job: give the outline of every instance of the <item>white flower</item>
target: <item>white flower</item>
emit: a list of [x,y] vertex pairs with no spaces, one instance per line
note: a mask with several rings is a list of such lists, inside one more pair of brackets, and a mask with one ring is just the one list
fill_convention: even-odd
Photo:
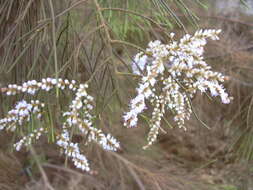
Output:
[[115,151],[120,148],[119,142],[117,142],[117,140],[109,134],[106,135],[108,136],[103,136],[100,141],[101,146],[102,144],[103,149],[113,151]]
[[[208,66],[203,57],[204,49],[208,39],[217,40],[219,39],[217,35],[222,31],[218,30],[199,30],[193,35],[187,34],[180,39],[179,42],[173,41],[174,34],[169,35],[171,38],[169,44],[163,44],[159,41],[150,42],[146,51],[146,53],[138,53],[135,57],[135,61],[145,67],[141,67],[142,74],[142,78],[137,89],[137,96],[130,101],[130,111],[124,114],[124,126],[131,127],[137,126],[138,118],[139,114],[142,113],[146,106],[145,102],[149,102],[154,109],[152,114],[152,118],[150,122],[150,131],[148,137],[148,145],[152,145],[157,138],[161,122],[161,119],[166,110],[170,110],[179,128],[186,129],[185,125],[185,121],[190,119],[192,111],[190,99],[199,91],[202,93],[206,93],[210,92],[211,96],[219,96],[224,104],[229,103],[231,99],[226,92],[224,88],[220,83],[224,82],[224,76],[220,73],[212,71],[210,66]],[[136,68],[133,67],[133,73],[137,73]]]
[[133,73],[138,75],[142,75],[142,73],[140,72],[144,71],[147,61],[147,57],[148,59],[147,55],[140,53],[138,53],[135,57],[133,63],[132,62],[132,67]]

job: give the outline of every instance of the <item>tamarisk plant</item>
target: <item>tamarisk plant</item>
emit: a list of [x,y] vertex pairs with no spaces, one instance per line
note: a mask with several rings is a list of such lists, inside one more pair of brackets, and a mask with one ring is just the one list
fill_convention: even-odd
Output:
[[132,73],[142,76],[137,89],[137,94],[135,98],[130,101],[130,111],[123,116],[125,126],[130,127],[136,127],[138,122],[138,116],[147,108],[146,103],[149,102],[153,109],[152,115],[150,121],[150,131],[147,138],[148,144],[142,148],[144,149],[153,144],[157,139],[159,131],[162,130],[161,125],[161,121],[164,116],[166,110],[169,110],[173,116],[178,127],[186,130],[185,121],[189,119],[193,111],[191,104],[191,100],[198,91],[202,93],[210,93],[212,97],[219,96],[224,104],[230,103],[232,97],[229,97],[222,84],[226,78],[221,73],[212,71],[210,66],[203,59],[204,47],[207,43],[207,39],[218,40],[218,35],[222,30],[215,30],[207,29],[198,31],[193,35],[186,34],[178,41],[174,40],[174,33],[170,34],[171,39],[169,44],[163,44],[159,41],[153,41],[148,44],[148,47],[145,52],[141,52],[136,55],[132,64]]
[[[86,90],[89,86],[86,84],[79,84],[74,80],[70,81],[61,79],[47,78],[48,79],[43,79],[39,82],[33,80],[25,82],[21,85],[11,84],[6,88],[2,88],[1,91],[7,95],[15,95],[21,93],[25,93],[31,95],[35,95],[40,90],[49,91],[55,88],[55,87],[62,90],[71,90],[74,94],[74,98],[70,103],[68,111],[62,112],[62,117],[63,121],[62,126],[55,134],[57,140],[55,142],[63,151],[67,157],[71,158],[77,168],[89,172],[90,170],[89,164],[86,157],[82,154],[78,143],[74,143],[71,139],[73,134],[73,130],[76,129],[86,138],[85,144],[92,142],[94,142],[98,144],[105,150],[115,151],[120,148],[119,142],[114,137],[109,134],[105,135],[102,131],[94,126],[94,121],[95,117],[92,112],[93,108],[93,97],[88,94]],[[42,127],[28,131],[28,125],[31,121],[33,116],[35,116],[39,119],[43,119],[43,116],[45,104],[37,100],[32,100],[29,102],[22,100],[17,102],[14,109],[10,110],[4,118],[0,119],[0,130],[6,130],[14,132],[18,130],[26,131],[27,134],[22,134],[22,138],[14,144],[14,148],[18,151],[24,146],[28,146],[39,139],[42,134],[47,134],[47,127]]]
[[[132,66],[133,73],[140,76],[141,80],[137,88],[137,96],[130,103],[130,111],[123,116],[124,120],[124,126],[131,127],[136,127],[138,122],[138,117],[147,107],[148,101],[153,109],[152,115],[150,121],[150,131],[148,135],[148,144],[143,148],[146,148],[154,143],[157,139],[158,134],[161,129],[161,121],[164,117],[167,109],[171,112],[178,127],[186,130],[185,121],[189,120],[193,111],[191,101],[198,91],[202,93],[208,93],[212,96],[219,96],[223,104],[229,104],[232,98],[226,92],[222,84],[226,78],[222,73],[212,71],[210,66],[204,61],[203,54],[207,39],[218,40],[218,35],[222,30],[199,30],[193,35],[186,34],[183,38],[178,41],[174,40],[174,33],[169,34],[171,39],[169,44],[163,44],[159,41],[150,42],[146,51],[138,53],[135,57]],[[12,84],[5,88],[1,88],[1,92],[9,96],[24,93],[32,96],[42,90],[47,92],[55,88],[58,90],[69,90],[73,92],[74,97],[66,111],[61,114],[63,122],[59,130],[55,132],[56,139],[55,143],[61,148],[67,157],[71,158],[75,166],[85,171],[90,171],[88,160],[82,153],[78,143],[72,142],[73,131],[77,129],[85,138],[85,144],[92,142],[99,144],[104,150],[115,151],[120,148],[119,142],[109,134],[105,135],[102,130],[94,126],[95,117],[93,113],[93,97],[87,93],[88,84],[79,84],[74,80],[70,81],[61,79],[47,78],[40,81],[33,80],[25,82],[22,85]],[[28,103],[25,99],[17,102],[14,108],[8,112],[4,119],[0,119],[0,130],[6,130],[14,132],[21,129],[29,124],[34,116],[41,121],[43,118],[45,104],[38,100],[32,100]],[[13,145],[18,152],[23,146],[27,146],[39,139],[42,134],[48,134],[46,126],[31,130],[25,129],[20,131],[26,131],[22,138]]]

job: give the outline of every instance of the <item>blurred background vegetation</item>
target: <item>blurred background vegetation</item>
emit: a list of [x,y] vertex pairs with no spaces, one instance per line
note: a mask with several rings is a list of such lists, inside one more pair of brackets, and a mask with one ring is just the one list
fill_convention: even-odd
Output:
[[[203,190],[208,189],[241,190],[249,190],[253,188],[253,115],[252,111],[253,99],[253,22],[253,14],[252,1],[229,0],[225,1],[191,0],[39,0],[0,0],[0,88],[10,83],[20,83],[32,79],[39,80],[44,77],[66,78],[84,82],[92,77],[90,92],[96,99],[96,114],[99,119],[97,123],[106,131],[116,136],[122,145],[122,151],[116,154],[102,151],[96,146],[85,147],[84,152],[91,160],[91,165],[95,170],[94,175],[85,174],[77,170],[70,164],[68,168],[63,167],[64,159],[57,153],[55,145],[47,145],[47,139],[43,139],[35,146],[36,154],[26,150],[17,153],[12,151],[11,145],[15,137],[1,131],[0,138],[0,189],[45,189],[50,187],[45,183],[50,183],[52,189],[134,189]],[[159,143],[144,152],[141,148],[145,143],[146,129],[141,126],[136,129],[123,129],[121,118],[123,112],[127,110],[130,98],[134,96],[137,78],[131,74],[131,63],[134,55],[145,47],[149,41],[158,39],[165,43],[169,41],[168,34],[173,31],[178,39],[186,33],[191,33],[200,28],[221,28],[223,31],[218,42],[210,42],[206,50],[206,60],[216,70],[222,72],[231,78],[225,85],[234,99],[230,105],[226,106],[215,100],[210,101],[207,97],[198,96],[193,100],[198,117],[212,128],[207,130],[193,117],[188,123],[187,132],[174,128],[165,127],[167,133],[159,137]],[[39,94],[38,98],[44,98],[48,103],[49,126],[57,129],[58,122],[55,118],[66,106],[71,97],[64,93],[57,101],[53,92],[51,95]],[[0,118],[23,96],[9,97],[0,94]],[[79,139],[78,133],[75,140]],[[147,122],[143,119],[143,125]],[[167,115],[169,121],[171,116]]]

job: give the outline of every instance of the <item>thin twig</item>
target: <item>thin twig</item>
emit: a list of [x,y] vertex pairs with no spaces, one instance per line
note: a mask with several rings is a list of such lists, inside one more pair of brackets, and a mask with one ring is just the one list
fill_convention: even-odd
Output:
[[[208,129],[211,129],[208,125],[201,120],[196,113],[194,107],[193,107],[191,99],[187,92],[185,93],[190,104],[191,109],[195,117],[202,125]],[[175,80],[176,83],[186,91],[185,87],[177,80],[173,77],[171,76],[173,80]]]
[[111,43],[117,43],[129,46],[139,50],[143,52],[146,52],[144,49],[132,43],[126,42],[127,41],[115,40],[110,40]]
[[[52,21],[52,37],[53,43],[52,41],[53,45],[54,58],[55,72],[55,77],[58,82],[59,75],[58,70],[57,52],[56,41],[56,37],[55,22],[55,16],[52,0],[49,0],[50,9]],[[59,97],[59,89],[57,85],[56,88],[56,97]]]
[[55,190],[51,185],[46,174],[39,161],[37,157],[37,152],[36,154],[35,150],[31,144],[29,147],[29,148],[34,157],[36,163],[39,170],[41,174],[43,179],[46,186],[49,190]]
[[108,10],[113,11],[117,11],[126,13],[138,16],[145,19],[154,24],[160,28],[163,29],[161,26],[168,26],[168,24],[159,23],[154,20],[151,18],[142,14],[135,12],[131,10],[119,8],[102,8],[101,11],[105,11]]

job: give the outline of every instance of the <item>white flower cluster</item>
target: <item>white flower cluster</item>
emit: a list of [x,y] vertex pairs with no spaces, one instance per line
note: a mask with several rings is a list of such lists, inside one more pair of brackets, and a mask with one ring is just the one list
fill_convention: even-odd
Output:
[[154,106],[154,110],[153,110],[151,119],[150,124],[150,129],[148,137],[148,144],[142,148],[146,149],[149,146],[153,144],[156,141],[159,131],[162,118],[165,112],[165,108],[164,99],[161,94],[159,97],[155,96],[151,101],[152,102]]
[[[98,129],[93,126],[93,121],[94,117],[91,112],[92,112],[93,106],[93,97],[89,95],[86,91],[89,85],[85,84],[80,84],[76,92],[74,100],[71,103],[69,107],[69,111],[68,111],[63,114],[66,118],[66,122],[63,124],[64,126],[65,131],[69,129],[71,129],[76,126],[82,134],[87,137],[87,141],[86,143],[92,142],[92,141],[98,144],[105,150],[115,151],[120,148],[119,142],[115,141],[117,140],[109,134],[105,135],[102,131],[101,129]],[[86,167],[80,167],[88,172],[88,168],[86,163]],[[60,135],[64,137],[64,134]]]
[[29,93],[27,94],[33,95],[41,89],[42,90],[48,91],[54,88],[54,87],[58,87],[58,88],[63,90],[68,87],[69,89],[73,91],[77,90],[77,85],[75,80],[70,81],[66,79],[64,80],[60,78],[58,80],[54,78],[44,78],[39,82],[35,80],[31,80],[23,83],[22,85],[10,84],[9,84],[7,88],[2,88],[2,92],[4,92],[8,95],[15,95],[22,92],[25,93]]
[[[88,162],[85,156],[81,154],[77,143],[70,142],[72,137],[69,137],[69,133],[75,131],[74,129],[79,129],[79,131],[87,140],[86,144],[93,141],[101,146],[104,150],[117,151],[120,147],[119,142],[109,134],[105,135],[102,130],[97,128],[93,125],[95,118],[92,113],[93,111],[93,97],[88,94],[86,90],[89,86],[86,84],[79,84],[74,80],[70,81],[66,79],[64,80],[60,78],[58,80],[53,78],[41,79],[41,83],[33,80],[25,82],[21,85],[12,84],[5,88],[1,88],[0,91],[8,95],[15,95],[19,93],[26,93],[32,96],[40,90],[48,91],[56,87],[63,90],[68,89],[74,92],[74,98],[69,106],[68,111],[64,112],[62,116],[66,118],[65,122],[63,124],[62,132],[57,132],[58,141],[55,143],[65,150],[66,156],[70,157],[76,167],[86,171],[90,170]],[[0,130],[5,129],[10,129],[14,132],[18,124],[21,128],[25,124],[24,121],[29,122],[30,120],[31,114],[36,115],[39,119],[42,115],[42,109],[45,105],[37,100],[29,103],[23,100],[18,102],[13,110],[9,111],[6,117],[0,120]],[[41,129],[30,132],[26,130],[28,134],[14,145],[15,149],[19,151],[23,145],[27,146],[31,144],[33,140],[37,140],[41,136],[42,132],[46,133],[46,130]]]
[[93,97],[87,94],[86,89],[88,86],[86,83],[85,85],[81,84],[78,89],[76,93],[75,99],[74,99],[69,107],[70,107],[69,111],[64,113],[64,116],[68,117],[67,118],[65,124],[63,125],[68,127],[66,128],[71,128],[76,125],[83,134],[88,134],[88,142],[94,141],[103,147],[103,149],[116,151],[120,146],[118,142],[109,134],[107,135],[103,134],[102,130],[98,129],[93,126],[93,117],[91,113],[91,112],[93,108]]
[[14,109],[10,110],[5,118],[0,119],[0,130],[4,130],[3,129],[14,131],[16,129],[17,125],[21,126],[25,122],[29,122],[31,118],[31,114],[32,114],[36,115],[38,119],[40,119],[42,115],[42,110],[45,105],[38,100],[31,100],[30,104],[29,102],[28,104],[25,100],[21,100],[23,101],[20,101],[16,104]]
[[71,158],[73,162],[76,167],[85,171],[90,171],[89,163],[84,155],[80,153],[80,150],[77,143],[72,143],[70,140],[69,133],[65,128],[59,137],[58,135],[57,145],[64,149],[65,151],[64,150],[65,155]]
[[181,127],[185,129],[185,120],[189,120],[192,110],[190,100],[199,90],[202,93],[209,93],[213,96],[220,96],[221,100],[224,104],[230,103],[231,97],[229,97],[221,83],[224,82],[225,78],[221,73],[212,71],[210,66],[205,62],[203,57],[204,49],[208,38],[215,40],[219,40],[218,35],[222,30],[199,30],[193,35],[186,34],[180,41],[175,41],[173,38],[174,34],[169,35],[172,37],[170,44],[163,44],[159,41],[150,42],[145,52],[138,53],[135,57],[132,66],[133,73],[142,76],[142,78],[137,89],[137,96],[131,100],[130,107],[130,111],[123,116],[124,120],[124,125],[128,127],[137,127],[138,115],[143,112],[146,107],[145,101],[149,101],[154,108],[151,121],[151,129],[148,138],[148,145],[150,145],[156,140],[162,118],[166,110],[170,110],[174,117],[174,121]]
[[34,131],[30,133],[26,136],[24,136],[21,140],[14,144],[14,149],[15,147],[16,151],[19,151],[22,147],[23,145],[28,146],[32,144],[32,140],[38,140],[42,134],[42,133],[46,133],[46,130],[43,128],[38,128],[40,129],[35,129]]

